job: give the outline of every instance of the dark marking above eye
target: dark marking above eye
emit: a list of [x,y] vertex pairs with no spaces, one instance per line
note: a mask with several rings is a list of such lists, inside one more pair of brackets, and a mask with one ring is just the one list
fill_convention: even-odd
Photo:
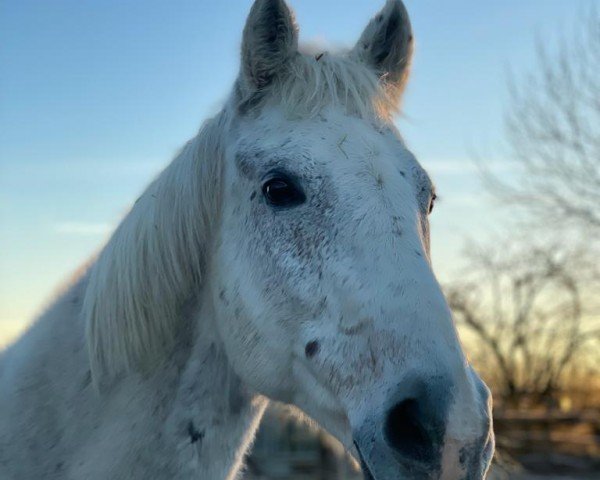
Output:
[[305,354],[307,358],[311,358],[317,354],[319,350],[320,347],[318,341],[314,340],[309,342],[308,342],[305,347]]

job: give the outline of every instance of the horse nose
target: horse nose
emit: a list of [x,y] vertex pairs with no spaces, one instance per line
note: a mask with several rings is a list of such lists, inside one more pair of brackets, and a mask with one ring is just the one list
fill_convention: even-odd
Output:
[[421,463],[433,463],[439,458],[442,449],[448,414],[451,392],[451,385],[446,381],[440,381],[433,384],[415,380],[405,382],[397,396],[397,401],[387,412],[384,425],[384,437],[388,446],[404,459]]

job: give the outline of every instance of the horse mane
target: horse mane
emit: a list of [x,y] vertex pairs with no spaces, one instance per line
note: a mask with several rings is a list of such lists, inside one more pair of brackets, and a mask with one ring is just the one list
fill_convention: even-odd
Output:
[[100,373],[111,375],[149,364],[156,360],[173,338],[182,305],[193,290],[202,284],[205,266],[205,250],[218,215],[220,195],[215,191],[220,182],[222,160],[222,133],[228,117],[224,111],[204,124],[197,136],[186,144],[169,166],[148,187],[116,230],[91,269],[83,303],[83,315],[86,325],[86,335],[93,378],[97,379]]
[[[157,361],[172,342],[180,320],[182,307],[189,298],[200,291],[204,277],[206,261],[205,255],[220,209],[219,191],[223,151],[223,135],[235,114],[239,114],[239,87],[220,114],[205,123],[196,137],[188,142],[167,168],[151,183],[118,227],[90,270],[82,311],[86,327],[86,336],[93,378],[97,381],[100,374],[112,376],[124,371],[147,367]],[[278,103],[289,117],[312,117],[328,106],[336,106],[354,116],[387,119],[395,109],[394,92],[368,68],[347,55],[322,55],[298,54],[286,72],[273,82],[252,106]]]

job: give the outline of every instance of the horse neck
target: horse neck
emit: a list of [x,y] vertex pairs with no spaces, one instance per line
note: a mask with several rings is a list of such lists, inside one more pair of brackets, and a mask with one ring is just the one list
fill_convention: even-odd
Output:
[[[208,307],[209,302],[203,302],[204,306],[194,320],[197,329],[191,352],[181,375],[173,410],[167,422],[167,430],[177,438],[179,451],[190,451],[186,447],[193,446],[193,461],[181,463],[188,466],[191,474],[200,474],[199,478],[234,479],[254,436],[268,402],[266,398],[251,391],[231,369],[222,344],[216,332],[214,316]],[[184,479],[186,472],[181,472]]]

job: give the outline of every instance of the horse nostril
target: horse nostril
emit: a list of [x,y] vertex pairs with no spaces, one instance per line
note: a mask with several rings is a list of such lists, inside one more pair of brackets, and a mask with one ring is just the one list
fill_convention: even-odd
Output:
[[384,431],[386,440],[389,446],[402,456],[423,463],[435,461],[440,449],[444,431],[444,427],[435,414],[427,411],[427,406],[412,397],[397,403],[388,413],[385,423]]

